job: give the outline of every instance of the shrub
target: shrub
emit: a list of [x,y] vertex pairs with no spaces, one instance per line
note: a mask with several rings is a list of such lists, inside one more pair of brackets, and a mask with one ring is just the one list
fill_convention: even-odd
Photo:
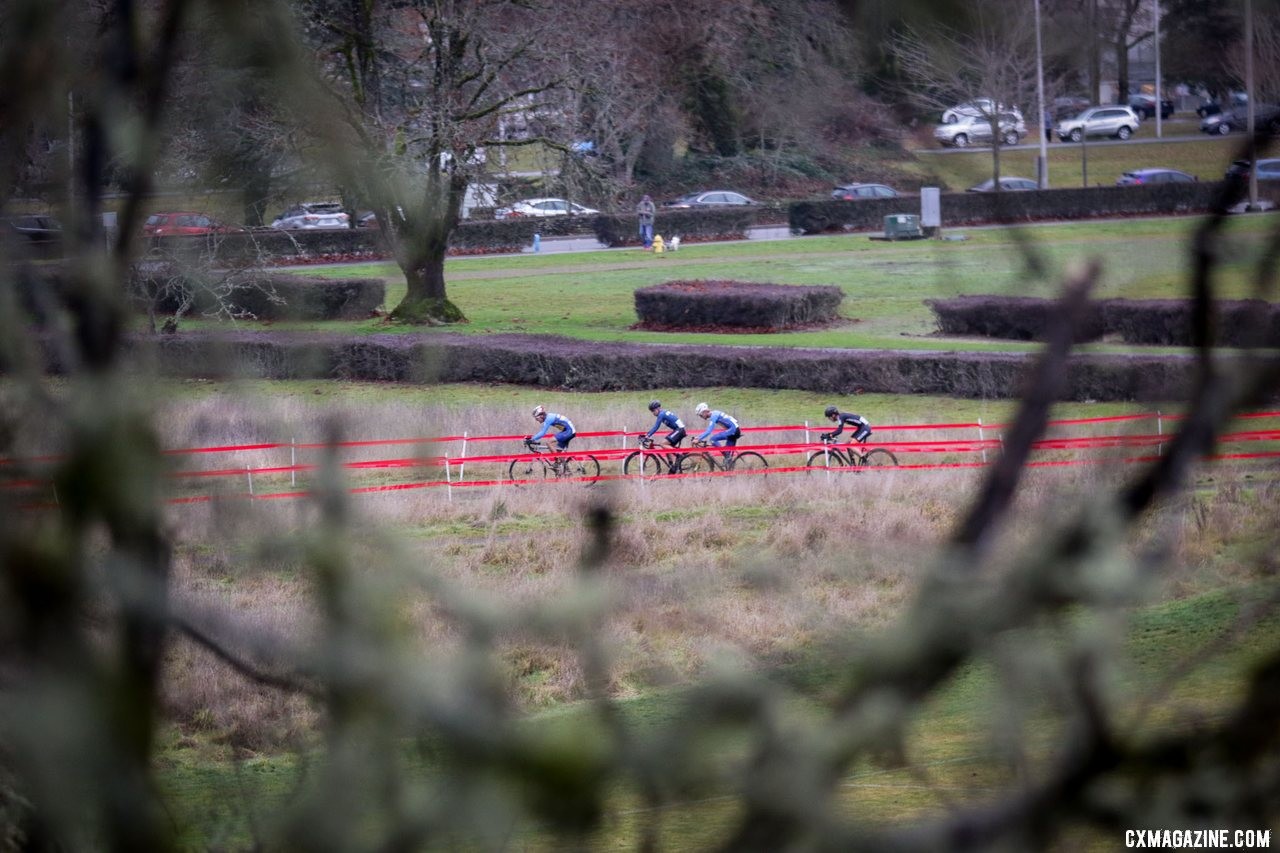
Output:
[[[721,210],[713,209],[671,210],[659,207],[655,219],[654,231],[668,238],[678,234],[682,240],[743,239],[761,212],[760,208],[743,206]],[[610,246],[639,245],[638,223],[635,215],[619,215],[603,214],[594,218],[592,224],[597,238],[602,244]]]
[[720,327],[770,331],[833,321],[844,294],[837,286],[803,286],[725,281],[673,281],[640,289],[635,292],[636,311],[642,327],[661,329]]
[[[937,317],[939,331],[951,335],[972,335],[1015,340],[1042,340],[1056,310],[1057,303],[1051,300],[1023,297],[986,296],[978,295],[926,301]],[[1193,346],[1192,325],[1193,307],[1189,300],[1136,300],[1112,299],[1093,302],[1088,315],[1080,326],[1077,341],[1096,340],[1104,336],[1114,336],[1127,343],[1175,346]],[[1280,345],[1280,306],[1259,300],[1217,300],[1215,305],[1218,320],[1214,332],[1216,344],[1235,347]]]
[[[587,391],[716,386],[794,389],[836,393],[919,393],[1002,400],[1019,396],[1033,354],[858,351],[592,342],[542,336],[503,335],[481,338],[453,334],[371,335],[355,340],[343,336],[238,332],[215,335],[160,336],[135,342],[138,357],[150,356],[158,368],[169,375],[189,377],[250,376],[265,378],[324,378],[408,382],[501,382]],[[1068,365],[1068,385],[1062,400],[1176,400],[1192,386],[1195,358],[1181,355],[1112,355],[1084,354],[1073,357]],[[49,369],[58,370],[56,351],[48,351]],[[1271,356],[1271,363],[1280,368],[1280,358]]]
[[259,271],[230,271],[218,274],[180,268],[168,263],[142,263],[134,268],[131,291],[137,304],[161,314],[196,313],[209,315],[250,316],[265,320],[332,320],[365,318],[384,303],[385,282],[375,278],[324,279],[287,275],[273,275]]

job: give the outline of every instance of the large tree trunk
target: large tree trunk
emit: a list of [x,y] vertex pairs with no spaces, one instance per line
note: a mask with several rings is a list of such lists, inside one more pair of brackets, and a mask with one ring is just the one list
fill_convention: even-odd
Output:
[[426,201],[421,212],[410,212],[404,219],[392,210],[380,212],[381,222],[387,223],[397,261],[405,277],[407,288],[405,297],[391,313],[393,319],[409,323],[434,325],[465,322],[467,318],[447,298],[444,268],[449,236],[459,220],[461,206],[467,183],[465,175],[452,174],[445,176],[433,175],[426,193]]

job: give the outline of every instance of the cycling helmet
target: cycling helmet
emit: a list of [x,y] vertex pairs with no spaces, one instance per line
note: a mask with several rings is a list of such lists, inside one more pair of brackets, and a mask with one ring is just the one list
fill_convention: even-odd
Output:
[[709,412],[709,407],[707,403],[703,402],[697,404],[695,411],[697,415],[701,415],[705,414]]
[[828,406],[825,410],[825,416],[829,418],[838,415],[838,407],[834,406]]
[[541,405],[536,405],[532,412],[532,416],[535,418],[539,418],[541,416],[545,416],[546,412],[545,408]]
[[651,401],[648,405],[648,409],[651,411],[655,411],[661,408],[661,402],[655,399]]

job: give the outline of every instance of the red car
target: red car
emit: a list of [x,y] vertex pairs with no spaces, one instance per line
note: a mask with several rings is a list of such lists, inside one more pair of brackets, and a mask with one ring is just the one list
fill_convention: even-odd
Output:
[[233,233],[242,231],[243,229],[227,225],[202,213],[192,212],[163,212],[150,215],[144,223],[143,231],[146,236],[191,235],[203,235]]

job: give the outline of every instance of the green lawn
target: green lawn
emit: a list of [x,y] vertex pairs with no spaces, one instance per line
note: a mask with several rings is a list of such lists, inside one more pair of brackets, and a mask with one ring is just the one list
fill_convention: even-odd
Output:
[[[952,229],[963,241],[875,242],[863,235],[823,236],[786,240],[686,246],[676,255],[656,256],[637,250],[451,259],[446,266],[450,296],[471,322],[451,330],[468,334],[519,333],[554,334],[589,340],[853,348],[1026,350],[1034,344],[935,338],[933,316],[924,300],[970,293],[1053,297],[1067,264],[1092,256],[1101,257],[1105,268],[1097,297],[1169,298],[1184,294],[1188,236],[1198,220],[1178,218],[1025,226],[1050,275],[1032,276],[1014,234],[1009,229]],[[635,330],[634,289],[670,279],[722,278],[795,284],[835,284],[846,292],[840,323],[830,328],[769,335],[655,333]],[[1249,217],[1231,222],[1229,263],[1221,279],[1222,297],[1241,297],[1250,294],[1245,271],[1276,217]],[[395,306],[405,292],[398,270],[390,263],[307,268],[300,274],[338,277],[376,275],[388,282],[387,306]],[[341,323],[275,324],[274,328],[325,329],[360,334],[422,330],[373,320]]]

